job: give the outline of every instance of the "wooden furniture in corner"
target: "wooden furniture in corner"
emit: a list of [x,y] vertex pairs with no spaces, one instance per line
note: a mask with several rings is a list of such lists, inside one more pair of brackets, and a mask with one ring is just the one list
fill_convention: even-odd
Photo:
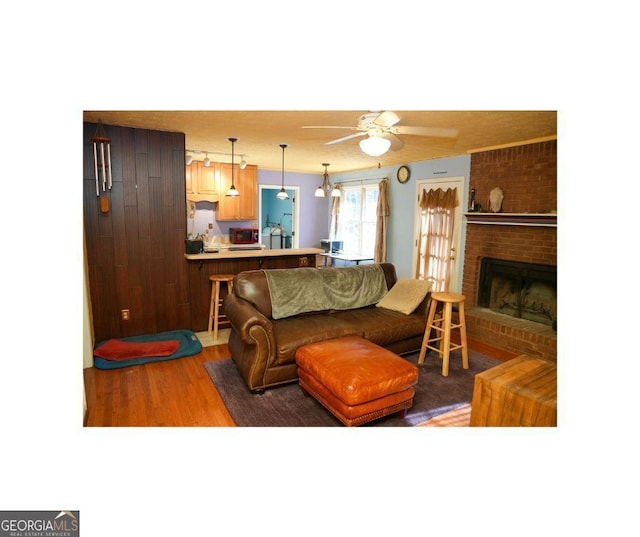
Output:
[[553,427],[557,425],[557,369],[555,363],[542,359],[522,355],[476,375],[474,382],[470,426],[524,426]]

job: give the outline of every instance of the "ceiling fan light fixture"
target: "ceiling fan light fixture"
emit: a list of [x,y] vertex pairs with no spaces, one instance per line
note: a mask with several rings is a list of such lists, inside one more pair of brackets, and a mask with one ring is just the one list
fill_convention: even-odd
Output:
[[388,151],[391,145],[390,140],[376,136],[369,136],[359,142],[360,147],[363,152],[371,156],[379,156],[383,154]]

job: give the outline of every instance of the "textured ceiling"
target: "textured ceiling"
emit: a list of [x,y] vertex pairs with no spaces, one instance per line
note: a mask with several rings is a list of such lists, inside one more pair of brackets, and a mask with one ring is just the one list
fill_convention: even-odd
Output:
[[[287,171],[322,174],[324,170],[322,163],[330,163],[329,174],[394,165],[424,160],[462,155],[477,149],[557,136],[557,111],[415,111],[393,110],[400,118],[399,126],[450,128],[459,130],[456,138],[447,138],[399,134],[404,144],[401,150],[388,152],[379,157],[368,156],[360,150],[358,137],[338,144],[326,145],[328,141],[347,136],[356,132],[345,129],[302,129],[306,125],[357,126],[359,116],[369,111],[275,111],[266,111],[84,111],[84,121],[164,131],[184,132],[186,149],[226,153],[231,153],[231,144],[227,139],[232,136],[238,138],[235,148],[236,155],[246,155],[246,161],[263,169],[280,170],[282,165],[282,150],[279,145],[286,142],[285,167]],[[230,161],[230,157],[210,155],[212,161]],[[203,159],[205,155],[198,155],[196,159]]]

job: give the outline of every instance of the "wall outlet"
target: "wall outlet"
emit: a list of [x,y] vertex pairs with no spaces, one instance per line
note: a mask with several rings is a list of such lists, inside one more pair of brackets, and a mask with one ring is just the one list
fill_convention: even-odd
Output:
[[208,229],[213,229],[213,223],[208,223]]
[[122,309],[121,312],[121,320],[127,321],[130,320],[130,310],[128,309]]

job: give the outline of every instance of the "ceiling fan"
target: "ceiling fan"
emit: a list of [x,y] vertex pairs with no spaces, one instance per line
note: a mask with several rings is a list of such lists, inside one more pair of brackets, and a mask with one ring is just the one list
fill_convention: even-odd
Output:
[[398,125],[400,117],[392,111],[376,112],[365,113],[359,117],[357,126],[304,126],[304,128],[347,129],[359,132],[327,142],[324,145],[330,145],[343,142],[357,137],[368,136],[360,141],[360,147],[366,153],[372,156],[378,156],[383,154],[389,149],[396,151],[403,147],[404,143],[397,134],[455,138],[459,130],[451,128],[418,127]]

